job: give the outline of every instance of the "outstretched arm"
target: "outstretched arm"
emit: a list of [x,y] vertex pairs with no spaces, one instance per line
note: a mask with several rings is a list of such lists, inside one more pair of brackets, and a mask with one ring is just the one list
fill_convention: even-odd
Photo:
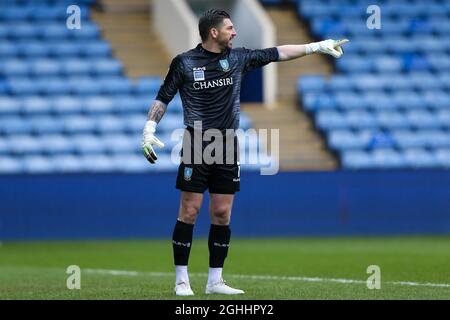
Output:
[[331,55],[336,58],[342,57],[343,51],[341,45],[342,45],[350,41],[348,39],[336,40],[329,39],[319,42],[311,43],[307,44],[293,45],[283,45],[277,47],[279,54],[279,61],[287,61],[302,57],[306,55],[318,52]]

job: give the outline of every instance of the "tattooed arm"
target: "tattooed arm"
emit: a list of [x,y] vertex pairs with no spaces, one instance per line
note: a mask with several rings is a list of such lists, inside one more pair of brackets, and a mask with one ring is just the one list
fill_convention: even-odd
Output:
[[158,100],[155,100],[152,105],[148,113],[148,117],[146,118],[150,121],[153,121],[157,123],[159,123],[161,119],[165,113],[167,109],[167,105],[164,103]]

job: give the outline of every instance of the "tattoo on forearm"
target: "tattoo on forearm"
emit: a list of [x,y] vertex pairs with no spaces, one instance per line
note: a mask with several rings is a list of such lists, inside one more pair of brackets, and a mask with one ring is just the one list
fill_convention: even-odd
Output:
[[159,123],[159,122],[165,113],[167,108],[167,105],[161,101],[155,100],[148,114],[148,120],[151,120],[157,122],[155,123]]

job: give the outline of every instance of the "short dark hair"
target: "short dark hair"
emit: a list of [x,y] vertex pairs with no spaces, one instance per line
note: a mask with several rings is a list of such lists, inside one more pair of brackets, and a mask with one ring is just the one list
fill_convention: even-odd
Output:
[[223,21],[223,20],[227,18],[230,19],[230,15],[225,11],[220,9],[210,9],[207,11],[200,17],[199,22],[199,31],[201,38],[203,42],[207,40],[208,38],[209,31],[213,28],[217,28]]

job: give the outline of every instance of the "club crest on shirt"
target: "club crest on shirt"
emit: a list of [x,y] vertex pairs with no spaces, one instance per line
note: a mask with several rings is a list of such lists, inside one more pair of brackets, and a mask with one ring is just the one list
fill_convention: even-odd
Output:
[[193,168],[185,167],[184,170],[184,178],[186,181],[190,181],[192,176],[193,170]]
[[224,59],[219,61],[220,65],[221,66],[223,71],[225,71],[225,72],[229,70],[229,64],[227,59]]

